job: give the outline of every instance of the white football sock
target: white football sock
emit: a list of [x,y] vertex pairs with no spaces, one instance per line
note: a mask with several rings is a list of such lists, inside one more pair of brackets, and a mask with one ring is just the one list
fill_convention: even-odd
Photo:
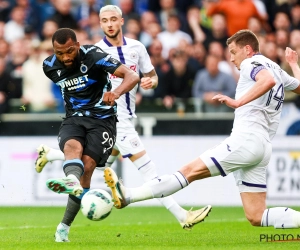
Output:
[[168,196],[182,189],[188,185],[188,181],[185,178],[180,172],[177,172],[172,175],[164,175],[157,178],[151,181],[147,182],[142,186],[137,188],[126,188],[128,194],[130,199],[130,203],[131,203],[148,199],[155,198],[160,198]]
[[110,155],[107,160],[105,164],[105,167],[111,167],[111,166],[114,162],[118,156],[114,156]]
[[[149,181],[152,180],[158,176],[156,169],[156,167],[154,163],[147,154],[146,154],[141,157],[133,162],[133,163],[139,171],[145,181]],[[173,198],[172,196],[169,196],[162,199],[158,199],[160,203],[164,206],[175,216],[178,221],[182,222],[186,220],[186,210],[182,209]]]
[[295,228],[299,228],[300,226],[300,212],[294,210],[290,208],[284,207],[273,207],[275,208],[270,208],[265,210],[262,217],[261,226],[263,227],[274,226],[274,228],[280,229]]
[[74,174],[70,174],[66,177],[72,179],[75,181],[78,181],[79,183],[79,180]]
[[138,159],[132,162],[141,174],[145,182],[152,180],[158,176],[155,165],[148,155],[149,154],[146,154],[144,155]]
[[61,150],[57,149],[50,148],[50,149],[47,154],[46,157],[48,160],[49,161],[61,160],[65,160],[65,158],[64,154]]

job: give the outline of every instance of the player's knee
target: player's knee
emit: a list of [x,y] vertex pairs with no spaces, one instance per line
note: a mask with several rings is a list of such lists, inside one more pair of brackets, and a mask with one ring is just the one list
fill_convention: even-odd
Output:
[[256,214],[254,214],[248,215],[250,214],[246,215],[247,220],[249,221],[252,226],[261,226],[261,216],[260,216]]

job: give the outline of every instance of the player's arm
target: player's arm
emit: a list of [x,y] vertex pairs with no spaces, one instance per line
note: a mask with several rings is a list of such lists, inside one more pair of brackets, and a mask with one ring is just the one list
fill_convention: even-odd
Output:
[[117,99],[123,94],[130,91],[140,80],[139,75],[134,71],[130,69],[124,65],[120,65],[115,71],[113,74],[118,77],[123,79],[122,83],[115,89],[112,91],[111,92],[117,97],[114,99]]
[[155,69],[154,69],[147,73],[143,73],[143,78],[142,76],[140,86],[144,89],[153,89],[157,87],[158,83],[158,77],[156,72]]
[[227,96],[223,95],[217,95],[213,97],[213,100],[217,100],[223,103],[232,108],[237,108],[242,106],[260,97],[266,93],[276,85],[275,81],[273,77],[270,72],[266,69],[262,69],[257,73],[255,78],[256,82],[253,86],[247,93],[237,100],[235,100]]
[[[285,51],[285,56],[286,60],[290,66],[292,70],[294,77],[298,79],[300,82],[300,69],[298,63],[298,56],[297,52],[288,47],[287,47]],[[300,85],[295,89],[291,91],[295,93],[299,95],[300,95]]]

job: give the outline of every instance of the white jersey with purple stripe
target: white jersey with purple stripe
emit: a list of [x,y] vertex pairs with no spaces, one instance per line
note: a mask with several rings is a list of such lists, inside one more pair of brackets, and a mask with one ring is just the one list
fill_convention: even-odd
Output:
[[[143,73],[148,73],[154,69],[149,56],[144,45],[140,42],[136,40],[125,37],[123,37],[123,46],[113,46],[104,36],[104,39],[95,44],[97,46],[103,49],[107,53],[111,54],[113,58],[118,60],[125,65],[139,74],[139,71]],[[130,92],[126,93],[120,97],[117,101],[117,112],[119,121],[130,118],[136,118],[135,111],[136,92],[139,85],[136,85]],[[110,79],[112,84],[112,89],[114,89],[121,84],[123,79],[117,77],[113,75],[110,75]]]
[[248,92],[252,88],[255,83],[255,78],[258,72],[259,72],[263,69],[267,69],[274,77],[276,84],[271,90],[260,97],[247,104],[240,107],[235,110],[235,117],[232,132],[233,134],[238,133],[256,133],[260,134],[270,141],[276,133],[281,115],[282,106],[284,98],[284,90],[293,90],[297,88],[300,82],[295,78],[288,75],[285,71],[281,69],[279,65],[259,53],[253,56],[253,57],[245,59],[241,64],[240,77],[237,85],[235,99],[238,99]]

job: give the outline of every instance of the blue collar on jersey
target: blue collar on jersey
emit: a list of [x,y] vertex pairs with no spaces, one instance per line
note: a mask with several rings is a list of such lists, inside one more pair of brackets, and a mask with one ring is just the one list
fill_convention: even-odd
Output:
[[[107,40],[106,35],[103,39],[103,40],[109,47],[113,47],[113,45]],[[127,45],[126,41],[123,35],[123,45]]]
[[252,56],[258,55],[262,55],[259,51],[258,53],[256,53]]

